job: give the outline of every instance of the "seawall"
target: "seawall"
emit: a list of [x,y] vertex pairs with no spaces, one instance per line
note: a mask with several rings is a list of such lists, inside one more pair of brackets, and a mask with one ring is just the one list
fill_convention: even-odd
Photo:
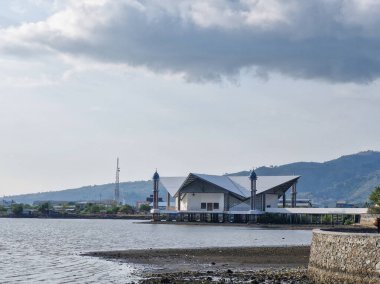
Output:
[[380,284],[380,235],[373,232],[373,230],[367,230],[371,233],[363,232],[352,232],[348,230],[344,230],[334,231],[315,229],[313,233],[308,271],[309,277],[316,283],[322,284],[335,283],[355,284],[360,283]]

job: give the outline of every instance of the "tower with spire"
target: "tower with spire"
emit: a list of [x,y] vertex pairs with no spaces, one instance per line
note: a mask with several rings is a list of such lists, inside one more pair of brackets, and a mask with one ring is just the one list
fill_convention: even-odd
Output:
[[257,190],[256,186],[257,176],[253,168],[250,174],[249,178],[251,182],[251,194],[250,205],[250,209],[252,212],[256,210],[256,196]]
[[151,212],[153,215],[153,220],[156,221],[159,219],[159,209],[158,202],[159,186],[159,182],[160,178],[158,173],[156,168],[156,170],[152,178],[153,182],[153,207],[151,211]]
[[117,206],[120,202],[120,195],[119,178],[120,169],[119,164],[119,159],[117,156],[116,176],[115,181],[114,197],[114,201]]

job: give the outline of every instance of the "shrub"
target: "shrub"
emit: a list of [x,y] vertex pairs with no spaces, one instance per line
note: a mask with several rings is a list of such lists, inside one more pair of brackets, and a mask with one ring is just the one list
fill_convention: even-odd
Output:
[[120,212],[121,212],[125,214],[133,214],[134,212],[134,208],[131,206],[127,204],[123,206],[122,206],[119,211]]
[[323,219],[321,220],[323,224],[331,224],[332,220],[332,219],[331,215],[325,215],[321,218]]
[[353,223],[354,222],[350,219],[346,219],[344,222],[344,225],[352,225]]

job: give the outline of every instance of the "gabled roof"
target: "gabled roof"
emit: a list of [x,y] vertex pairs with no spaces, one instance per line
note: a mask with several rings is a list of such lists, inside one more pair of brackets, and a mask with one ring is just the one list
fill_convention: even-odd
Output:
[[161,177],[160,180],[161,185],[163,185],[172,197],[174,197],[181,186],[186,179],[188,177]]
[[[259,194],[266,191],[280,189],[282,185],[286,185],[286,187],[288,183],[294,182],[300,178],[300,176],[258,176],[256,184],[257,194]],[[248,177],[244,176],[229,176],[229,178],[250,192],[250,181]],[[285,189],[286,191],[291,185]]]
[[[194,181],[194,180],[199,179],[210,183],[239,196],[242,198],[250,198],[250,180],[248,176],[224,176],[189,173],[188,177],[162,177],[160,180],[161,184],[165,187],[171,196],[175,196],[177,194],[178,190]],[[292,184],[298,180],[300,176],[258,176],[256,184],[257,194],[259,194],[268,191],[286,191]]]
[[[201,179],[216,185],[228,191],[236,194],[243,197],[249,197],[250,195],[250,191],[243,187],[238,184],[235,183],[227,176],[208,175],[204,174],[192,174],[195,176]],[[245,178],[249,181],[249,180],[246,176]]]

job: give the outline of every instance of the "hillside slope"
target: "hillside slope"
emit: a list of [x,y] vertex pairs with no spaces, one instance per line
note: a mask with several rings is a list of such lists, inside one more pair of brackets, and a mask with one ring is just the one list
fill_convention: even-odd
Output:
[[[337,159],[321,163],[309,162],[300,162],[272,167],[261,167],[256,170],[258,175],[302,175],[298,185],[299,198],[308,198],[312,199],[314,203],[318,203],[324,205],[334,206],[337,200],[345,200],[356,203],[363,203],[367,200],[369,195],[373,188],[380,185],[380,152],[371,151],[367,151],[351,155],[343,156]],[[7,197],[5,199],[12,199],[18,202],[29,203],[39,200],[75,201],[86,200],[113,199],[114,184],[105,184],[103,185],[87,186],[79,188]],[[127,200],[127,203],[134,205],[137,201],[141,201],[151,194],[152,189],[152,185],[151,181],[137,181],[135,182],[124,182],[120,183],[121,196]],[[229,175],[248,175],[250,171],[243,171]],[[165,200],[166,193],[165,189],[161,189],[160,194]]]
[[[87,186],[76,188],[57,191],[53,191],[19,195],[5,197],[6,200],[12,199],[18,202],[31,204],[35,201],[88,201],[109,200],[113,200],[115,184],[110,184]],[[152,192],[152,183],[149,181],[138,181],[134,182],[120,182],[120,195],[121,199],[125,199],[128,204],[135,205],[137,201],[144,201]],[[161,188],[160,193],[162,197],[166,196],[166,190]]]
[[[313,202],[333,206],[337,200],[345,200],[357,203],[363,203],[367,200],[369,195],[373,188],[380,185],[380,152],[371,151],[367,151],[351,155],[343,156],[337,159],[322,163],[308,162],[301,162],[272,167],[261,167],[256,170],[258,175],[302,175],[298,185],[299,198],[311,198]],[[234,175],[248,175],[248,171],[231,174]]]

